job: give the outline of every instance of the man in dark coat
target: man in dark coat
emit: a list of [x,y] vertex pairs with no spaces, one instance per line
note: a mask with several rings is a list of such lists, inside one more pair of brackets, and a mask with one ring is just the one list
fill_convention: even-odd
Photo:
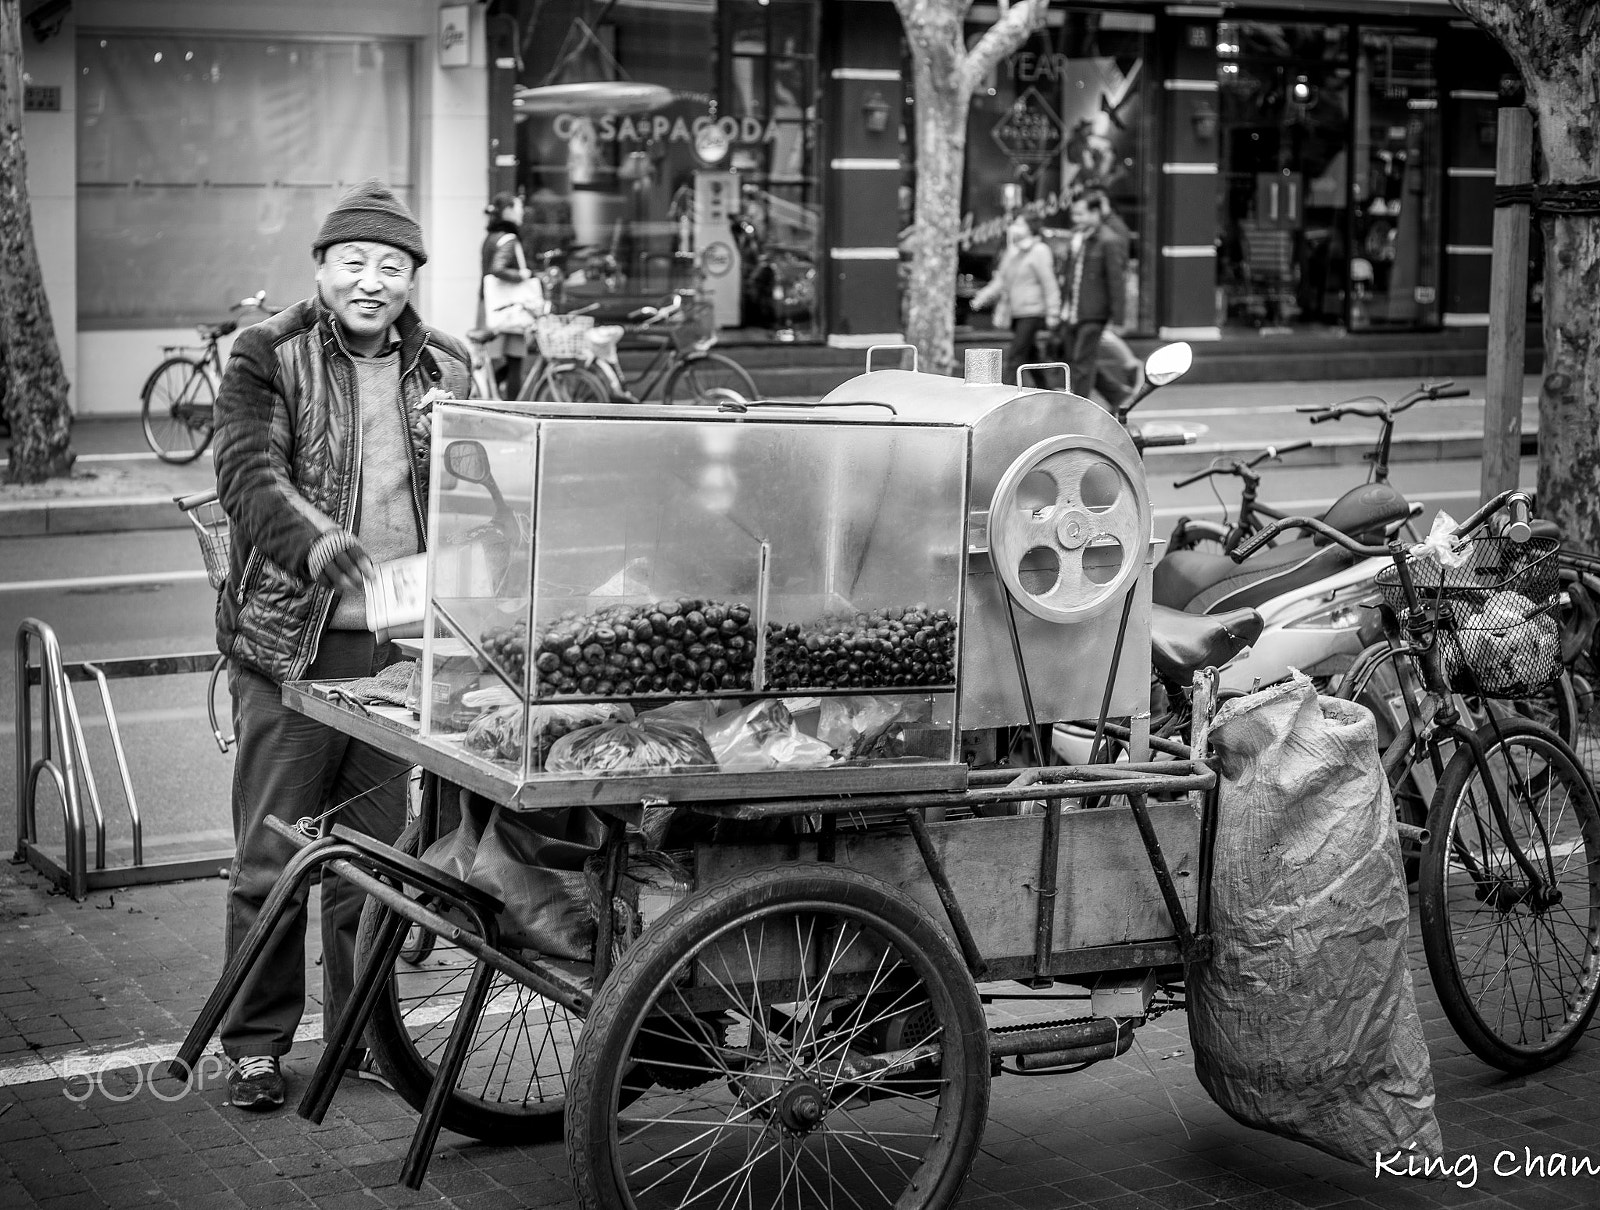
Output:
[[1073,229],[1061,284],[1063,353],[1070,366],[1070,390],[1087,398],[1095,386],[1113,409],[1127,395],[1127,388],[1096,367],[1102,333],[1109,327],[1119,334],[1125,322],[1126,276],[1129,255],[1127,241],[1104,224],[1099,208],[1086,196],[1073,201],[1069,211]]
[[[232,792],[236,852],[227,892],[227,954],[235,953],[294,849],[264,821],[327,817],[388,842],[404,825],[408,765],[287,708],[280,697],[284,680],[368,677],[395,660],[395,649],[369,629],[364,594],[377,565],[424,549],[431,404],[437,394],[467,395],[471,361],[464,345],[423,325],[410,303],[416,272],[426,259],[420,227],[402,200],[380,181],[370,180],[352,189],[330,212],[314,242],[316,294],[237,336],[216,404],[215,462],[220,502],[231,522],[231,566],[217,606],[218,646],[228,659],[237,747]],[[221,1043],[235,1065],[228,1079],[231,1105],[270,1111],[286,1099],[279,1059],[290,1050],[304,1007],[304,890],[221,1023]],[[324,1018],[331,1024],[342,1012],[353,986],[355,935],[364,897],[342,879],[322,880]]]

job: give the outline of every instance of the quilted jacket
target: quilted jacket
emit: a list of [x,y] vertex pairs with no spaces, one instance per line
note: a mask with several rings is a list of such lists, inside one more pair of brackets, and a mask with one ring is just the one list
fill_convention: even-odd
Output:
[[[335,526],[354,530],[360,493],[361,427],[356,410],[356,369],[331,312],[317,299],[307,299],[237,336],[216,402],[215,461],[220,502],[229,519],[232,542],[229,576],[217,600],[217,639],[220,652],[278,682],[302,677],[314,658],[333,603],[334,591],[309,579],[308,554],[315,539]],[[412,491],[419,533],[425,535],[432,397],[437,393],[469,396],[470,356],[461,342],[426,327],[409,304],[394,325],[400,337],[401,401],[412,449]]]

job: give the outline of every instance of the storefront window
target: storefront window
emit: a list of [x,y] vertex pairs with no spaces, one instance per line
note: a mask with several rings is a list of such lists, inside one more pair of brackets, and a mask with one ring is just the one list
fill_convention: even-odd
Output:
[[1350,262],[1350,325],[1352,329],[1411,328],[1437,325],[1440,317],[1439,286],[1440,122],[1438,88],[1434,70],[1436,39],[1405,30],[1367,28],[1361,34],[1354,130],[1356,175],[1352,189],[1352,254]]
[[347,186],[370,176],[382,177],[409,201],[412,187],[413,73],[410,45],[397,41],[303,41],[163,35],[131,36],[85,34],[78,39],[77,188],[79,327],[173,326],[218,318],[229,303],[262,288],[278,304],[304,298],[311,284],[310,245],[323,217]]
[[784,337],[813,332],[816,323],[814,282],[819,224],[815,5],[806,0],[621,0],[601,8],[602,24],[593,24],[596,6],[573,0],[553,0],[528,11],[535,23],[526,44],[533,47],[519,91],[521,186],[530,201],[524,232],[531,252],[565,265],[569,307],[598,302],[603,311],[621,312],[680,287],[699,285],[711,296],[719,326],[765,329]]
[[1252,22],[1221,22],[1218,26],[1220,133],[1219,297],[1223,323],[1271,332],[1344,323],[1349,256],[1346,245],[1349,189],[1350,72],[1347,49],[1348,26]]
[[[1003,62],[975,95],[969,117],[960,250],[962,272],[969,286],[984,281],[1003,245],[1007,220],[1018,212],[1040,215],[1053,242],[1065,246],[1068,202],[1088,189],[1104,191],[1130,236],[1128,316],[1132,327],[1153,328],[1153,293],[1146,280],[1154,269],[1142,239],[1153,232],[1153,89],[1157,82],[1152,56],[1153,17],[1137,13],[1068,10],[1051,13],[1051,23]],[[969,41],[980,37],[986,26],[969,26]]]

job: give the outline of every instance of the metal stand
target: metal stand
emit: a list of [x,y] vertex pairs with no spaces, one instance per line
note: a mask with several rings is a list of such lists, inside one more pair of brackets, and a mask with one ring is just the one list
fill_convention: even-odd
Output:
[[[53,628],[29,617],[19,624],[15,645],[16,709],[17,848],[14,859],[26,862],[80,902],[92,890],[214,876],[220,864],[232,860],[232,848],[201,856],[147,864],[144,859],[143,824],[109,690],[108,679],[213,672],[219,658],[214,652],[64,663]],[[107,870],[105,819],[71,682],[92,680],[98,685],[117,768],[132,827],[133,865]],[[64,864],[38,846],[36,791],[42,775],[51,778],[62,802],[65,847]],[[95,823],[94,868],[89,867],[84,795]],[[39,747],[37,758],[33,748],[33,686],[40,686]],[[229,741],[214,727],[214,736],[224,752]],[[35,641],[40,652],[37,664],[32,659]]]

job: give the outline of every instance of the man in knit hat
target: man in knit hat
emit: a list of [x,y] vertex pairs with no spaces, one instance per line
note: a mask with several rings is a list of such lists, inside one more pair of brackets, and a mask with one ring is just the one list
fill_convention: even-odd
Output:
[[[394,661],[394,647],[367,629],[363,587],[377,563],[415,554],[424,548],[431,403],[439,394],[467,395],[471,361],[464,345],[425,326],[409,303],[417,271],[427,259],[420,227],[403,201],[377,179],[350,189],[327,216],[313,244],[316,294],[237,336],[216,403],[215,461],[219,496],[232,528],[231,564],[217,607],[218,648],[227,657],[238,747],[231,795],[237,849],[228,890],[226,930],[229,956],[238,948],[293,850],[264,820],[329,819],[390,842],[404,825],[408,766],[283,706],[282,681],[368,676]],[[221,1042],[235,1065],[229,1079],[231,1103],[245,1110],[276,1109],[286,1096],[278,1059],[289,1051],[304,1008],[304,898],[256,966],[222,1023]],[[322,880],[323,1015],[331,1028],[352,990],[355,934],[364,897],[342,880]]]

